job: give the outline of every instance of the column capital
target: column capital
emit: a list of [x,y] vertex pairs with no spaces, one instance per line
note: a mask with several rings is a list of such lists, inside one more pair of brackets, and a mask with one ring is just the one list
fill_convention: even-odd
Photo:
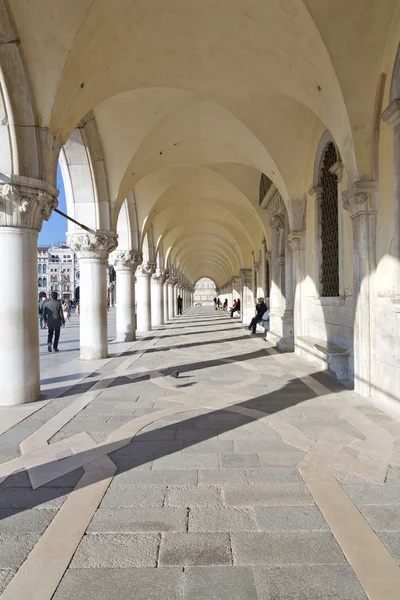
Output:
[[393,100],[386,110],[381,114],[383,121],[393,125],[394,130],[398,129],[400,125],[400,98],[395,98],[397,99]]
[[155,273],[152,274],[152,277],[151,282],[155,284],[164,285],[165,282],[168,275],[168,270],[166,269],[157,269]]
[[266,259],[270,264],[270,262],[272,258],[272,251],[270,250],[268,251],[266,251]]
[[378,182],[374,181],[358,181],[342,192],[343,204],[343,208],[349,211],[351,219],[364,214],[377,214],[378,192]]
[[295,231],[288,234],[288,240],[289,244],[292,249],[292,251],[304,250],[305,248],[305,231]]
[[116,272],[125,271],[130,271],[133,273],[135,272],[139,264],[141,264],[143,258],[142,254],[136,251],[122,250],[116,250],[110,254],[109,258],[109,262],[114,268]]
[[323,194],[323,190],[322,186],[312,186],[308,192],[309,195],[314,197],[317,201],[318,200],[322,199]]
[[175,285],[177,282],[178,280],[179,279],[172,274],[169,274],[167,278],[166,283],[169,285]]
[[30,229],[40,231],[42,226],[43,220],[49,220],[53,209],[57,208],[58,204],[58,190],[48,182],[20,176],[12,175],[7,182],[0,182],[0,227],[17,227]]
[[77,255],[79,259],[92,259],[107,260],[111,252],[116,249],[118,241],[117,233],[105,231],[100,231],[93,233],[81,232],[71,233],[67,234],[67,243]]
[[331,168],[329,169],[332,174],[336,175],[338,182],[342,182],[343,178],[344,166],[342,162],[341,161],[337,161],[337,162],[333,164]]
[[151,277],[156,270],[156,262],[148,261],[143,261],[137,268],[137,275],[147,277]]
[[252,275],[252,269],[248,268],[241,268],[239,272],[240,278],[244,278]]
[[274,214],[270,219],[269,224],[271,228],[275,230],[279,233],[285,226],[285,220],[283,215]]

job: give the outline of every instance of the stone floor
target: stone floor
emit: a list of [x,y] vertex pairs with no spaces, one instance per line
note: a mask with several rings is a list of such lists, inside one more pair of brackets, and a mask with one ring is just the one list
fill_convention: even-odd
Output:
[[[78,316],[63,330],[59,355],[47,354],[45,332],[41,332],[44,400],[34,405],[0,411],[0,573],[0,591],[4,600],[107,600],[111,599],[160,600],[398,600],[400,596],[400,423],[294,354],[280,355],[259,336],[250,336],[241,323],[209,308],[191,308],[184,316],[132,344],[110,344],[110,359],[83,364],[78,358]],[[114,314],[110,312],[110,338],[114,329]]]

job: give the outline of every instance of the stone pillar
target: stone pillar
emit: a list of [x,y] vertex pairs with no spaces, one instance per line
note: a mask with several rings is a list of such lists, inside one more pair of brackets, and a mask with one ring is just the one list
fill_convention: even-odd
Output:
[[293,277],[292,250],[288,239],[289,233],[289,227],[286,219],[285,232],[285,309],[282,320],[283,334],[283,338],[278,344],[279,349],[286,352],[290,352],[294,350],[294,318],[293,307],[294,303],[293,292]]
[[271,280],[270,303],[270,329],[267,334],[267,339],[276,344],[280,342],[283,336],[282,313],[282,292],[281,269],[279,253],[280,238],[281,232],[284,228],[284,218],[278,215],[271,217],[270,223],[272,235],[271,236],[271,265],[270,276]]
[[232,281],[232,289],[233,297],[236,301],[239,297],[240,298],[241,293],[240,278],[236,277],[233,277],[231,281]]
[[400,99],[395,99],[385,111],[382,116],[385,121],[393,125],[394,155],[394,235],[393,254],[396,259],[396,263],[394,281],[394,295],[400,298]]
[[37,401],[40,395],[39,331],[38,322],[38,290],[37,249],[38,233],[41,228],[43,219],[48,220],[53,209],[57,207],[57,190],[47,182],[18,176],[10,176],[11,183],[0,183],[0,236],[1,282],[3,292],[0,304],[0,325],[1,329],[0,344],[0,405],[11,406]]
[[291,247],[292,251],[293,286],[294,290],[294,336],[295,338],[303,334],[302,310],[302,283],[304,279],[305,259],[305,231],[296,231],[289,234],[288,241]]
[[117,246],[117,234],[110,232],[99,231],[93,234],[80,231],[67,235],[68,244],[77,255],[80,266],[80,357],[84,360],[94,360],[108,357],[107,306],[107,263],[109,255]]
[[169,318],[169,308],[168,287],[169,289],[168,282],[168,277],[169,275],[167,270],[164,285],[163,296],[164,308],[163,306],[164,314],[164,323],[168,323],[167,322]]
[[137,267],[142,262],[142,255],[134,251],[127,251],[115,251],[110,256],[109,261],[113,266],[116,272],[117,278],[117,299],[116,322],[116,341],[128,342],[135,340],[136,323],[135,312],[135,274]]
[[178,281],[177,280],[174,286],[174,291],[173,314],[174,317],[178,316],[177,301],[178,296],[180,292],[180,282]]
[[242,319],[244,323],[248,325],[253,317],[255,316],[255,300],[252,289],[252,269],[240,269],[241,301],[241,305]]
[[151,315],[151,296],[150,285],[151,277],[155,270],[156,264],[147,260],[139,266],[137,270],[136,277],[137,314],[137,331],[151,331],[152,326]]
[[164,317],[164,287],[166,275],[166,269],[157,269],[156,273],[152,275],[151,282],[151,312],[152,326],[157,326],[164,325],[165,322]]
[[375,338],[376,326],[375,322],[376,306],[376,291],[375,287],[376,265],[376,231],[378,186],[377,182],[369,181],[359,181],[343,192],[343,207],[350,212],[353,229],[353,291],[355,304],[354,325],[354,388],[357,393],[370,397],[376,348]]
[[175,303],[174,296],[174,287],[176,282],[176,278],[175,277],[170,275],[167,281],[168,285],[168,320],[171,320],[174,316],[174,307]]

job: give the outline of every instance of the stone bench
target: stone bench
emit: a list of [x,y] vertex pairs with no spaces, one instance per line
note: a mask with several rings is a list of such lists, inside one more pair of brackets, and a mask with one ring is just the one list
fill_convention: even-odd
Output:
[[348,380],[348,360],[349,352],[347,349],[325,340],[317,338],[304,336],[298,336],[296,339],[296,345],[307,353],[307,358],[316,362],[322,370],[330,370],[341,380]]

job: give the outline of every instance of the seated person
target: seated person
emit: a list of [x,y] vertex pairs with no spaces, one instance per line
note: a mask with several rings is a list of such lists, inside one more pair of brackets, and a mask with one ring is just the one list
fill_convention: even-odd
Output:
[[233,314],[240,311],[240,299],[238,299],[234,301],[231,311],[230,317],[233,318]]
[[252,319],[250,324],[248,327],[249,330],[252,330],[252,334],[256,334],[256,330],[257,324],[261,322],[263,316],[267,311],[268,310],[266,305],[264,301],[264,298],[260,297],[257,301],[256,310],[256,316]]

